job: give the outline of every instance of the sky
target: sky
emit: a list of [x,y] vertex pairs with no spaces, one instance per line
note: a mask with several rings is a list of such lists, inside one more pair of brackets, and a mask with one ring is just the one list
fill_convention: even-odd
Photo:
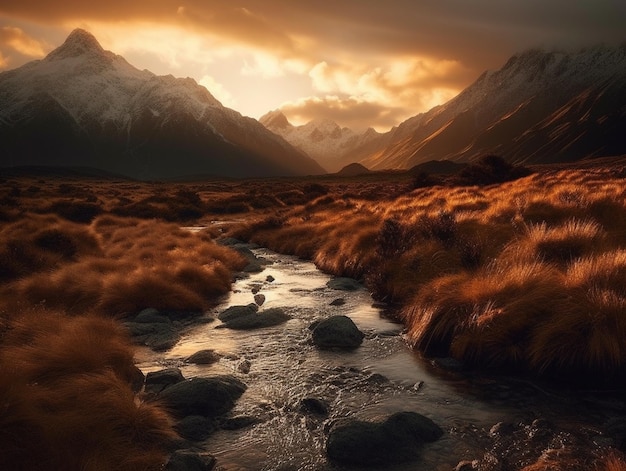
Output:
[[448,101],[478,78],[484,70],[498,70],[512,54],[533,48],[574,50],[601,43],[618,44],[626,42],[626,0],[227,0],[63,0],[1,0],[0,5],[0,71],[12,69],[35,59],[40,59],[56,47],[78,26],[93,33],[104,48],[123,56],[135,67],[178,77],[193,77],[226,106],[257,119],[270,110],[281,109],[293,124],[303,124],[313,119],[332,119],[341,125],[360,130],[372,127],[382,132],[410,117]]

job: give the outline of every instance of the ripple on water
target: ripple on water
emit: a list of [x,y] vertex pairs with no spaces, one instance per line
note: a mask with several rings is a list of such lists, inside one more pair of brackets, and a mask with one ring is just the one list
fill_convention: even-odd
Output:
[[[221,430],[214,434],[202,445],[217,457],[222,470],[318,470],[335,469],[326,462],[324,447],[327,428],[335,421],[346,417],[377,420],[402,410],[413,410],[431,418],[446,430],[444,438],[425,447],[420,462],[388,469],[399,471],[451,470],[461,459],[473,459],[482,456],[488,444],[487,435],[492,425],[502,421],[518,422],[526,418],[552,414],[557,416],[566,410],[571,415],[560,418],[566,423],[580,414],[575,401],[568,410],[557,400],[551,402],[537,389],[439,371],[408,348],[400,335],[403,327],[384,317],[365,289],[349,292],[330,289],[326,285],[330,277],[318,271],[312,263],[260,249],[253,251],[270,262],[264,271],[237,281],[232,291],[210,315],[215,315],[228,306],[253,303],[255,293],[264,294],[265,301],[261,309],[281,307],[293,318],[278,326],[250,331],[238,331],[215,328],[221,321],[199,325],[184,334],[180,342],[167,353],[159,354],[142,350],[139,357],[139,366],[145,373],[168,366],[179,366],[186,377],[233,373],[247,383],[248,389],[235,406],[232,414],[259,417],[262,422],[241,430]],[[308,327],[312,321],[338,314],[348,315],[367,336],[359,349],[343,352],[318,350],[312,345]],[[329,417],[319,417],[303,413],[299,402],[306,397],[322,399],[329,404]],[[185,358],[201,349],[213,349],[224,356],[211,366],[186,364]],[[237,369],[243,360],[249,361],[251,367],[246,375]],[[330,305],[338,297],[344,299],[344,304]]]

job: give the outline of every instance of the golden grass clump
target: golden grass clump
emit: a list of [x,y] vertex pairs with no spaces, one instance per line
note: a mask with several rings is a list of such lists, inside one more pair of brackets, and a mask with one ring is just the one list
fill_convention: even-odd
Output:
[[[24,274],[3,289],[12,296],[5,296],[5,308],[18,309],[37,306],[63,310],[70,314],[81,314],[88,310],[111,316],[119,316],[150,307],[161,309],[200,311],[206,308],[219,296],[229,291],[233,271],[243,268],[246,262],[243,256],[232,250],[218,245],[207,235],[183,230],[175,224],[105,216],[100,216],[89,226],[73,226],[68,222],[63,222],[64,233],[53,226],[43,230],[36,225],[44,221],[38,218],[22,223],[23,227],[34,232],[32,246],[41,239],[56,245],[51,258],[34,267],[24,262],[15,269]],[[60,250],[69,251],[71,247],[72,255],[63,255]]]
[[157,470],[163,465],[171,442],[176,438],[171,419],[157,404],[145,404],[135,394],[143,381],[143,375],[133,364],[133,352],[123,328],[111,320],[95,317],[81,317],[69,318],[60,314],[34,312],[20,315],[5,323],[0,350],[0,454],[5,469],[26,470],[62,469],[99,471],[107,469],[132,470]]

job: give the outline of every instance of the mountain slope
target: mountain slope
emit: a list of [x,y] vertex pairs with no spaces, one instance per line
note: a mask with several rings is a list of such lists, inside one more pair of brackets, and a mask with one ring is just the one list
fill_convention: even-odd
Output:
[[165,178],[198,175],[216,175],[237,177],[317,174],[325,172],[317,163],[254,120],[222,106],[207,90],[191,79],[180,79],[169,76],[157,76],[148,71],[136,69],[120,56],[104,50],[91,34],[82,30],[74,30],[63,44],[43,59],[0,74],[0,166],[37,165],[88,166],[139,178]]
[[573,53],[549,52],[534,50],[515,55],[498,71],[485,73],[474,83],[449,102],[410,119],[364,146],[355,149],[346,157],[373,169],[406,168],[431,160],[473,161],[483,155],[495,153],[514,163],[533,163],[577,160],[582,158],[626,153],[626,104],[626,44],[619,47],[598,46]]
[[282,112],[278,110],[274,110],[261,117],[259,121],[271,131],[281,136],[291,144],[312,157],[330,172],[336,172],[352,161],[344,157],[354,149],[365,145],[380,135],[372,127],[361,134],[346,127],[341,128],[338,124],[330,120],[323,119],[315,120],[300,126],[295,126],[290,123]]

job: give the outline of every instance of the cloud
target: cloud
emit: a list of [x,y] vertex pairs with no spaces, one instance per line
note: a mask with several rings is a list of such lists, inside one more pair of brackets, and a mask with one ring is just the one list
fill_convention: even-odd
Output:
[[49,47],[44,43],[29,36],[20,28],[8,26],[0,27],[0,47],[7,48],[7,47],[24,56],[35,58],[43,57]]
[[[618,0],[577,1],[559,0],[494,1],[490,0],[394,0],[388,3],[377,0],[343,0],[336,2],[313,0],[242,0],[235,4],[221,0],[135,0],[83,1],[5,0],[0,3],[0,19],[59,28],[65,33],[77,26],[87,27],[103,42],[103,46],[127,57],[132,63],[136,58],[156,73],[183,73],[197,78],[211,77],[219,84],[226,84],[245,114],[261,115],[256,109],[252,113],[252,101],[265,105],[274,84],[275,103],[298,103],[303,116],[314,109],[357,122],[349,110],[359,110],[378,127],[393,124],[390,117],[411,116],[449,99],[472,82],[485,70],[500,68],[513,53],[533,47],[579,47],[602,42],[623,42],[626,19],[626,3]],[[0,51],[5,63],[15,64],[25,57],[13,54],[39,54],[36,43],[16,39],[12,46],[0,35]],[[297,96],[287,95],[286,78],[300,77],[297,89],[302,88],[302,78],[308,80],[307,91]],[[390,110],[386,115],[382,111],[383,106]]]
[[307,97],[291,102],[284,103],[279,107],[293,124],[303,124],[314,119],[324,118],[332,120],[340,124],[354,129],[361,130],[371,126],[380,131],[387,130],[402,120],[411,116],[406,109],[391,106],[354,97],[342,97],[330,95],[322,97]]

